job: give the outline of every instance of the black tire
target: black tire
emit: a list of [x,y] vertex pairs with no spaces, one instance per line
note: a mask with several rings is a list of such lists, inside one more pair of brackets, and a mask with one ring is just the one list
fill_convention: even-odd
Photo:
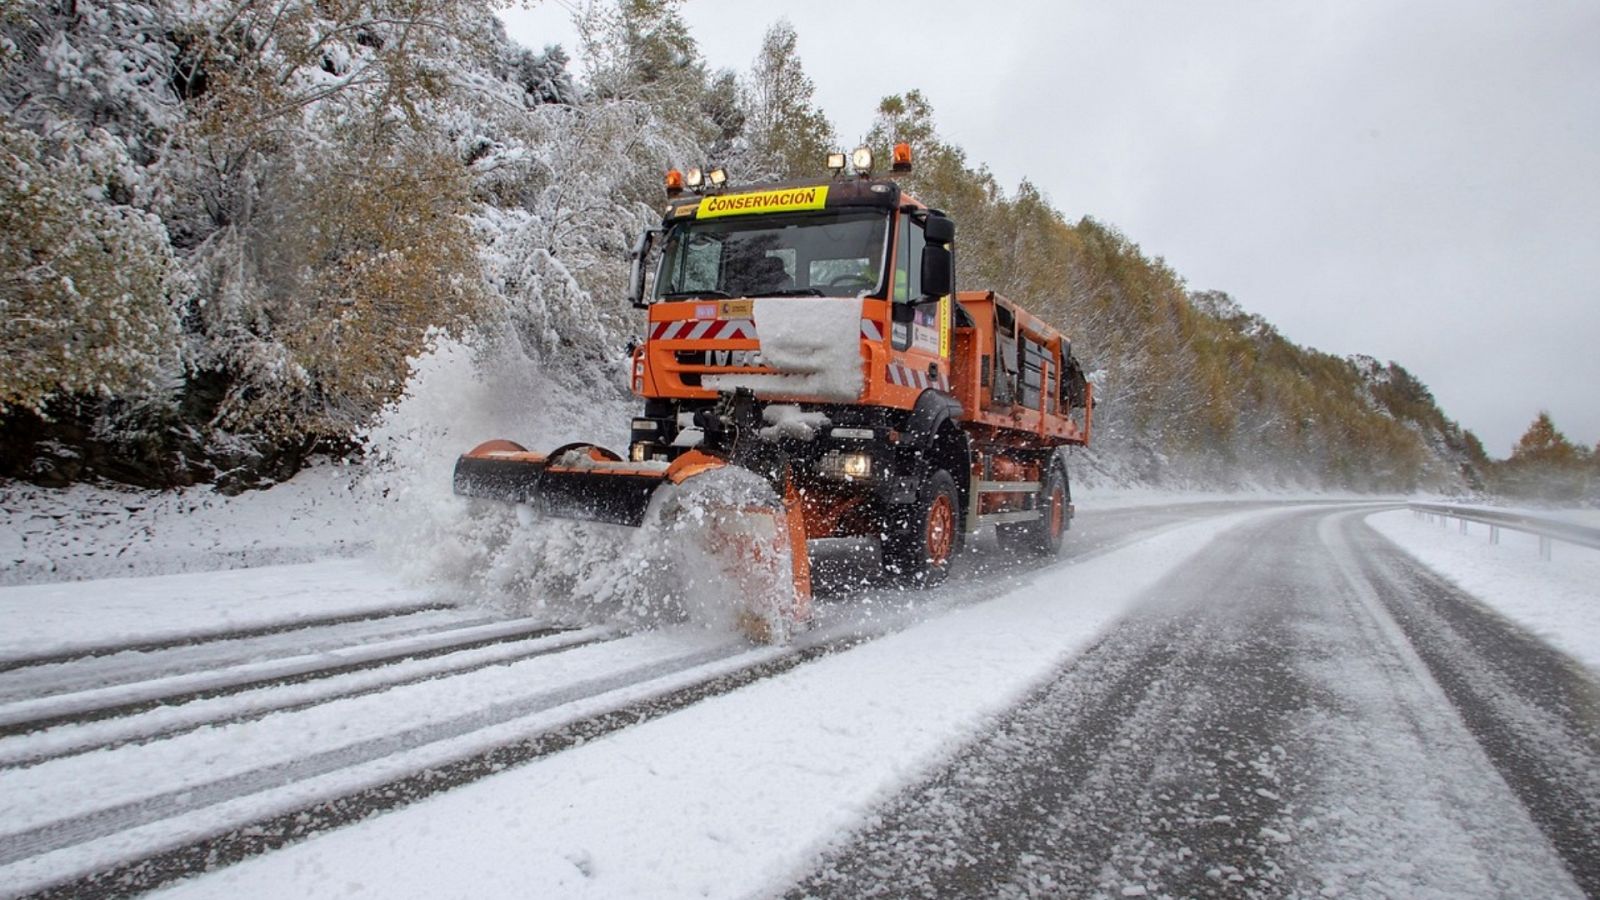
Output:
[[996,526],[997,538],[1003,548],[1044,557],[1053,557],[1059,553],[1066,532],[1070,526],[1067,507],[1071,501],[1066,472],[1057,465],[1052,465],[1047,471],[1037,507],[1044,513],[1039,520]]
[[883,541],[883,564],[885,572],[894,580],[904,585],[928,587],[938,584],[946,578],[961,545],[961,512],[958,492],[953,478],[946,470],[936,470],[920,484],[917,499],[898,520]]

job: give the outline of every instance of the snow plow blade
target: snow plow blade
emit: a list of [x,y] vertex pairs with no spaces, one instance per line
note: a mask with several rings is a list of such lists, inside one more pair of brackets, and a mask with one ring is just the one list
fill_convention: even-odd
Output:
[[[452,486],[456,494],[530,506],[550,516],[640,528],[651,516],[676,520],[684,514],[676,497],[665,505],[671,512],[651,512],[658,490],[729,466],[724,459],[696,451],[685,453],[672,463],[629,463],[604,448],[586,444],[568,444],[549,454],[534,453],[511,441],[487,441],[457,459]],[[708,576],[748,602],[738,613],[738,627],[753,639],[763,643],[784,642],[796,627],[811,620],[811,588],[804,516],[792,484],[775,505],[716,498],[678,525],[699,533]]]
[[555,517],[584,519],[633,527],[641,526],[654,492],[668,477],[665,464],[628,464],[606,449],[586,444],[568,444],[547,455],[530,452],[513,442],[497,440],[483,443],[458,459],[453,480],[455,494],[530,505]]

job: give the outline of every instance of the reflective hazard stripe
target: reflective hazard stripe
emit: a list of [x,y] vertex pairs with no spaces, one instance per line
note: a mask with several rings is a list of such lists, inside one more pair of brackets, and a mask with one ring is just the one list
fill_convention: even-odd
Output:
[[938,380],[930,379],[926,373],[897,362],[889,362],[886,367],[886,376],[889,382],[897,386],[925,389],[936,386],[939,390],[949,391],[949,384],[944,372],[940,370]]
[[650,332],[650,340],[665,340],[756,339],[758,335],[752,319],[685,319],[655,323]]
[[874,342],[882,342],[882,333],[875,321],[863,317],[860,321],[860,332],[863,339]]

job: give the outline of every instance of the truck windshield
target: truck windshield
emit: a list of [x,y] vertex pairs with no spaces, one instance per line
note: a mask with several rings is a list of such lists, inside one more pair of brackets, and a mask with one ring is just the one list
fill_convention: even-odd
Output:
[[886,253],[888,212],[876,210],[821,211],[780,215],[756,215],[680,222],[671,226],[665,237],[662,260],[656,284],[656,298],[787,296],[791,295],[849,296],[880,291]]

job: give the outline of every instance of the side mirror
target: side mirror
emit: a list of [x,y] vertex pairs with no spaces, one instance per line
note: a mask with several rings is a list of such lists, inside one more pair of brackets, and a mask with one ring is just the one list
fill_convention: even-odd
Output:
[[646,274],[645,267],[655,236],[659,233],[659,229],[648,229],[641,234],[630,255],[631,267],[628,296],[632,306],[640,309],[647,308],[649,304],[643,298]]
[[930,243],[923,248],[921,263],[921,289],[924,299],[937,299],[952,293],[953,269],[952,253],[950,249]]
[[924,233],[926,242],[943,245],[949,245],[955,238],[955,224],[953,220],[946,217],[929,215],[924,224]]

